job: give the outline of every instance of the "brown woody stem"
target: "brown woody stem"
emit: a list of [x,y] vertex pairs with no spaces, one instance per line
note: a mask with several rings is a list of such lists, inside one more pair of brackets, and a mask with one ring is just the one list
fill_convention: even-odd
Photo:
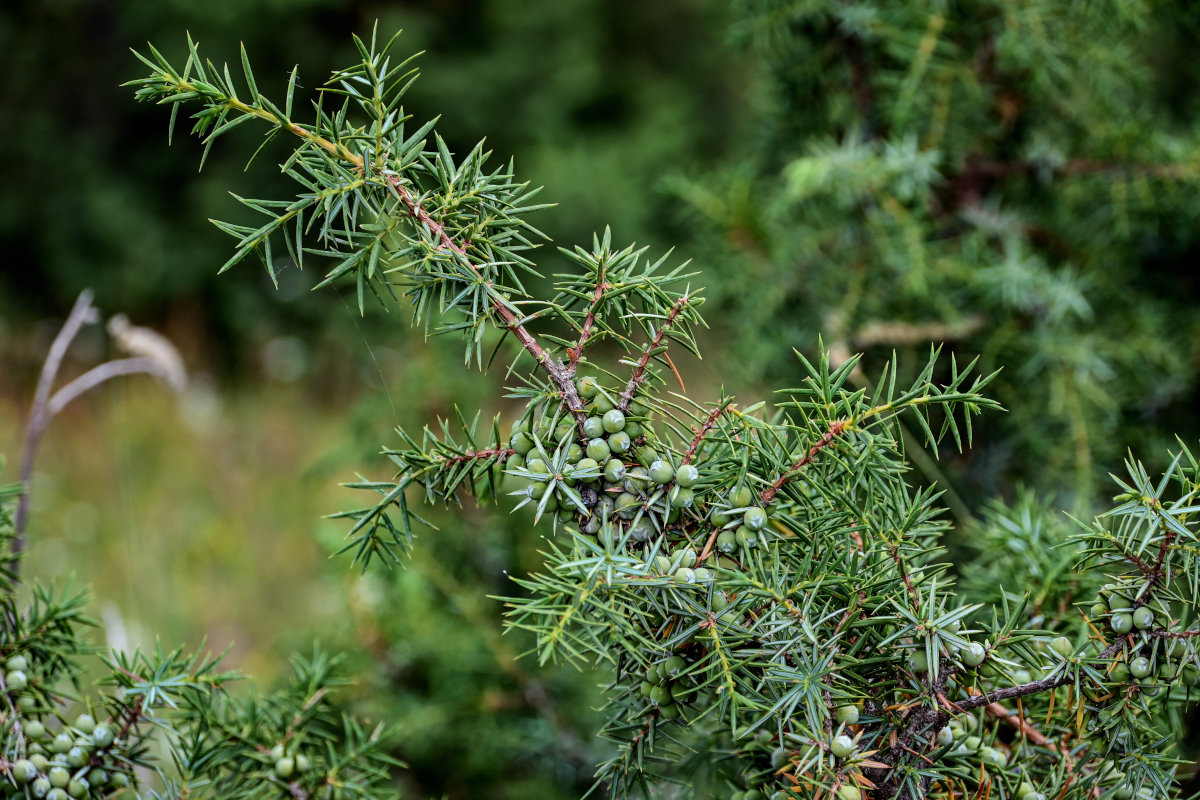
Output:
[[689,298],[685,295],[677,300],[650,342],[642,353],[635,367],[629,382],[621,395],[616,407],[622,411],[627,410],[632,400],[633,396],[644,381],[647,366],[653,354],[660,346],[667,330],[674,322],[678,315],[689,302]]

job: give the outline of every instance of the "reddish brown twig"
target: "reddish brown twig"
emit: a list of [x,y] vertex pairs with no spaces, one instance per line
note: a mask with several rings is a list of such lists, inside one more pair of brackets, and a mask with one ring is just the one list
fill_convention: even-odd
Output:
[[653,354],[660,346],[667,330],[674,322],[678,315],[689,302],[689,296],[685,295],[678,299],[648,345],[644,350],[635,367],[627,387],[622,393],[617,404],[617,408],[623,411],[627,410],[635,393],[645,379],[646,368]]
[[810,448],[808,452],[793,465],[791,469],[779,476],[773,484],[761,493],[760,500],[765,505],[770,503],[779,491],[795,473],[811,462],[820,451],[829,445],[850,426],[850,420],[835,420],[817,442]]
[[601,266],[598,280],[593,298],[583,323],[579,340],[575,347],[568,349],[568,367],[573,372],[591,335],[595,320],[595,311],[599,304],[606,289],[611,288],[605,277],[605,268]]
[[[492,297],[491,305],[507,330],[511,332],[552,380],[580,426],[584,420],[583,405],[572,379],[572,368],[554,359],[545,351],[512,311],[497,297]],[[434,219],[403,185],[403,180],[397,175],[388,175],[387,180],[411,216],[428,229],[438,241],[438,247],[456,253],[476,276],[483,277],[479,269],[472,261],[465,248],[452,238],[441,223]]]
[[731,403],[724,406],[718,407],[713,410],[702,425],[697,429],[695,429],[695,435],[689,446],[681,459],[681,466],[689,463],[694,456],[705,435],[715,426],[716,422],[721,415],[734,409],[735,405]]

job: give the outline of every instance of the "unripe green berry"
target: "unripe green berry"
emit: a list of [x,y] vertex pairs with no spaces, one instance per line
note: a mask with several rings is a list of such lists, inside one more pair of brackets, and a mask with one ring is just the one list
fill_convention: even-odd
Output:
[[926,653],[923,649],[913,650],[910,655],[909,660],[910,667],[914,672],[921,673],[927,672],[929,668],[929,662]]
[[644,433],[644,427],[639,423],[627,418],[623,432],[632,440],[636,439]]
[[1070,640],[1066,637],[1060,636],[1052,640],[1050,644],[1051,649],[1061,657],[1066,658],[1073,654],[1074,648]]
[[105,724],[98,724],[91,735],[91,739],[94,746],[98,748],[105,748],[112,744],[114,740],[114,735],[111,729]]
[[830,745],[830,751],[838,758],[846,758],[855,752],[856,748],[853,740],[848,736],[843,734],[838,736],[833,739]]
[[1128,683],[1132,676],[1128,665],[1124,662],[1118,660],[1109,674],[1110,679],[1118,683]]
[[1152,671],[1152,666],[1150,660],[1145,657],[1137,657],[1130,662],[1129,667],[1130,673],[1136,678],[1144,678],[1150,675]]
[[986,656],[986,651],[982,644],[978,643],[972,642],[963,649],[961,656],[963,663],[971,667],[977,667],[983,662]]
[[117,771],[111,774],[109,782],[109,785],[115,788],[122,788],[128,786],[130,782],[130,778],[126,773]]
[[295,760],[296,762],[296,770],[302,774],[306,773],[310,770],[311,766],[309,758],[303,755],[298,755]]
[[586,450],[586,456],[593,459],[598,462],[603,463],[607,461],[611,455],[611,451],[608,444],[605,440],[598,438],[594,438],[588,442]]
[[44,777],[40,777],[33,781],[30,787],[30,792],[34,798],[46,798],[52,789],[51,785],[48,779]]
[[23,724],[24,731],[27,737],[34,740],[44,738],[46,731],[44,724],[38,720],[31,720]]
[[778,769],[782,767],[788,762],[789,756],[789,751],[782,747],[773,749],[770,757],[772,769]]
[[67,794],[73,798],[82,798],[87,795],[90,787],[90,782],[85,778],[80,777],[72,779],[67,786]]
[[672,694],[668,685],[659,685],[652,688],[649,698],[652,702],[659,705],[669,704],[672,700]]
[[644,516],[634,524],[631,529],[631,540],[639,542],[644,542],[652,538],[655,532],[654,525],[648,517]]
[[676,656],[672,656],[661,665],[660,670],[667,676],[674,677],[680,674],[686,668],[686,663],[682,657]]
[[937,744],[940,746],[947,746],[953,743],[954,738],[954,734],[952,730],[949,726],[945,726],[940,729],[937,735]]
[[33,710],[37,705],[37,699],[31,695],[21,695],[17,701],[17,708],[19,712],[27,713]]
[[586,400],[590,400],[596,397],[600,390],[598,382],[596,378],[592,376],[585,376],[578,379],[576,385],[577,391],[582,399]]
[[28,680],[24,671],[20,670],[9,670],[5,677],[5,683],[6,687],[9,692],[22,692],[28,685]]
[[46,796],[46,800],[68,800],[69,797],[64,788],[52,788]]
[[67,753],[74,745],[74,740],[64,732],[56,736],[51,745],[51,751],[54,753]]
[[284,779],[288,779],[293,775],[295,768],[295,763],[293,759],[289,757],[284,757],[275,761],[274,767],[274,771],[277,776]]
[[762,530],[766,526],[768,518],[767,512],[763,509],[758,507],[751,507],[744,513],[743,522],[747,527],[756,532]]
[[837,789],[837,800],[860,800],[861,796],[860,790],[854,785],[850,783],[844,783]]
[[628,434],[622,430],[609,435],[607,441],[611,452],[618,453],[624,453],[628,451],[631,445],[631,440]]
[[743,525],[738,527],[735,533],[735,539],[738,545],[749,548],[755,548],[758,544],[758,538],[756,533],[747,526]]
[[65,788],[68,784],[70,780],[70,772],[65,768],[61,766],[53,766],[50,770],[47,776],[52,787],[59,788]]
[[730,494],[730,504],[732,508],[741,508],[748,507],[753,499],[753,494],[751,490],[748,486],[743,485]]
[[1092,605],[1090,611],[1090,617],[1093,619],[1098,619],[1109,613],[1109,608],[1106,603],[1099,602]]
[[670,720],[677,719],[680,715],[679,708],[673,703],[671,704],[663,705],[659,707],[659,713],[662,718]]
[[594,399],[593,404],[596,410],[601,416],[616,408],[614,402],[601,392]]
[[590,438],[598,438],[604,435],[603,419],[598,416],[590,416],[584,420],[582,428],[585,435]]
[[694,502],[694,493],[692,489],[676,485],[669,494],[670,505],[680,508],[691,508]]
[[626,467],[619,459],[613,458],[604,463],[604,478],[611,483],[617,483],[623,480],[626,474]]
[[678,485],[687,488],[693,487],[699,480],[699,471],[693,464],[683,464],[677,471],[675,480]]
[[577,464],[584,456],[584,450],[578,443],[572,443],[568,446],[567,453],[567,459],[569,464]]
[[29,755],[29,761],[33,763],[38,772],[45,772],[49,765],[48,759],[42,754],[38,753]]
[[523,432],[519,432],[511,438],[509,446],[518,454],[525,455],[534,449],[534,441],[530,434]]
[[540,475],[549,475],[549,467],[541,457],[531,457],[526,461],[526,468],[529,472]]
[[87,776],[89,783],[99,787],[103,786],[108,782],[109,776],[106,770],[97,767],[89,770]]
[[636,514],[641,505],[641,501],[636,496],[623,492],[617,496],[615,508],[617,515],[624,519],[632,519]]
[[696,583],[706,583],[711,581],[715,578],[710,571],[704,568],[697,568],[694,570]]
[[1110,626],[1114,633],[1119,634],[1124,634],[1130,632],[1133,627],[1133,621],[1131,613],[1114,613],[1110,619]]
[[21,759],[12,764],[12,774],[14,779],[18,785],[23,785],[36,779],[38,775],[38,768],[29,760],[25,759]]
[[674,577],[677,582],[689,584],[696,582],[695,574],[692,569],[685,567],[681,567],[675,571]]
[[609,433],[615,433],[622,430],[625,424],[625,417],[623,412],[615,408],[608,411],[603,415],[602,422],[605,431]]
[[1145,606],[1141,606],[1134,611],[1132,615],[1133,625],[1137,628],[1143,630],[1149,629],[1154,626],[1155,618],[1154,612],[1149,608]]
[[89,756],[81,747],[75,746],[70,749],[66,755],[68,764],[72,767],[77,768],[81,767],[88,762]]
[[674,477],[674,469],[669,462],[661,459],[652,463],[649,469],[650,478],[659,485],[669,483]]
[[665,679],[661,672],[660,665],[650,665],[647,669],[645,675],[646,682],[647,681],[654,684],[659,684]]
[[[574,474],[589,473],[597,476],[600,472],[600,465],[596,460],[589,457],[584,457],[577,462],[573,471]],[[594,476],[593,478],[580,478],[583,480],[595,480]]]
[[835,712],[835,718],[837,722],[848,725],[858,724],[859,716],[859,709],[856,705],[847,704],[837,708]]
[[28,663],[26,658],[22,655],[15,655],[8,658],[5,663],[6,671],[25,671],[28,667]]
[[718,549],[724,553],[731,553],[737,549],[737,543],[735,535],[733,531],[723,531],[718,536],[716,543]]
[[1193,664],[1188,663],[1184,666],[1181,673],[1181,678],[1184,683],[1189,686],[1195,686],[1200,680],[1200,668]]

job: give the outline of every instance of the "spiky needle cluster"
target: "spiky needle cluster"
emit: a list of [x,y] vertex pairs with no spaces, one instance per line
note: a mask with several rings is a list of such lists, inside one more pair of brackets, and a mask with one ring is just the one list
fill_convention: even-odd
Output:
[[969,444],[973,416],[997,405],[980,393],[990,378],[932,356],[912,384],[898,385],[894,363],[866,390],[847,381],[858,361],[802,363],[808,377],[772,404],[700,403],[667,390],[673,344],[695,353],[702,298],[687,267],[614,245],[607,230],[588,247],[564,250],[575,270],[556,277],[548,300],[529,288],[541,284],[529,252],[543,237],[527,220],[534,195],[509,166],[492,169],[482,145],[457,159],[429,123],[411,124],[400,103],[416,72],[373,38],[355,41],[362,61],[333,75],[314,101],[312,122],[295,121],[295,71],[280,105],[261,95],[243,50],[244,92],[190,43],[182,70],[150,48],[148,77],[133,82],[139,99],[171,106],[198,103],[193,130],[208,146],[229,130],[254,120],[296,140],[282,170],[300,185],[293,199],[240,201],[267,218],[260,227],[216,223],[239,240],[231,264],[257,251],[272,273],[279,240],[296,266],[315,255],[332,265],[323,283],[354,281],[361,307],[367,294],[408,304],[419,325],[464,336],[467,364],[488,365],[509,339],[520,345],[507,369],[525,411],[508,425],[462,414],[384,451],[398,470],[393,480],[357,482],[378,500],[343,516],[354,521],[346,547],[360,563],[399,559],[413,544],[417,502],[457,503],[462,495],[532,507],[532,523],[549,527],[544,569],[519,579],[508,623],[536,635],[538,657],[612,668],[605,736],[616,748],[596,774],[613,798],[658,782],[685,782],[698,794],[732,794],[734,800],[799,797],[1038,797],[1155,796],[1168,790],[1174,767],[1157,709],[1185,698],[1198,672],[1191,623],[1200,571],[1195,553],[1197,465],[1184,453],[1156,486],[1134,462],[1122,505],[1079,530],[1073,545],[1104,589],[1074,601],[1086,618],[1034,616],[1025,597],[1008,593],[990,605],[963,603],[939,544],[946,529],[935,491],[908,485],[901,420],[921,432],[925,446]]

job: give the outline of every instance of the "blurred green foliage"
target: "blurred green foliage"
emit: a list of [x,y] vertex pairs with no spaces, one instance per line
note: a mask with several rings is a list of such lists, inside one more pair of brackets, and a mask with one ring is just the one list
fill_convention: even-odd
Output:
[[814,351],[819,333],[837,357],[865,350],[864,374],[871,374],[897,349],[906,363],[918,363],[931,342],[947,341],[959,354],[983,356],[982,369],[1004,368],[993,391],[1012,413],[988,423],[968,457],[925,470],[967,498],[959,513],[1023,480],[1081,510],[1090,507],[1127,446],[1158,459],[1176,433],[1194,440],[1200,322],[1195,266],[1200,253],[1200,149],[1193,59],[1176,57],[1200,27],[1200,13],[1191,5],[1128,2],[798,3],[779,0],[740,0],[736,36],[762,65],[771,97],[757,125],[754,155],[674,181],[686,229],[702,233],[711,284],[726,313],[712,315],[730,335],[730,381],[785,385],[797,379],[787,348]]

